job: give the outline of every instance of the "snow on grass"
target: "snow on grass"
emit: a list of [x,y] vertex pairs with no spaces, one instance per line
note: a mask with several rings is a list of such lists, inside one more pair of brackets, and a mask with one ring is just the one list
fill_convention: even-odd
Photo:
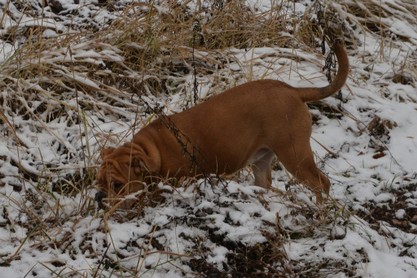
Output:
[[[406,1],[338,1],[332,8],[345,22],[351,72],[341,98],[331,97],[319,103],[309,105],[314,121],[311,143],[319,166],[330,178],[332,185],[328,203],[323,207],[316,207],[310,191],[292,182],[284,169],[273,171],[273,189],[267,190],[253,186],[253,179],[246,169],[231,180],[201,180],[179,188],[162,182],[164,201],[154,205],[141,205],[130,211],[119,211],[110,216],[94,209],[94,170],[100,162],[99,153],[103,146],[114,146],[130,139],[133,133],[156,117],[151,108],[169,113],[178,112],[192,105],[194,80],[198,83],[197,94],[200,101],[229,87],[260,78],[278,79],[295,86],[322,86],[328,83],[322,69],[325,56],[320,54],[314,29],[302,29],[317,20],[316,7],[308,1],[287,1],[207,2],[201,6],[195,1],[171,6],[163,2],[125,1],[103,5],[96,1],[71,2],[59,0],[48,2],[51,6],[41,6],[46,1],[1,1],[0,58],[2,69],[0,77],[0,277],[191,277],[209,275],[257,275],[266,277],[417,277],[417,174],[415,165],[417,161],[416,33],[415,5]],[[202,42],[192,51],[192,34],[201,36]],[[204,27],[197,33],[191,28],[199,24]],[[283,28],[278,33],[271,25]],[[218,23],[219,18],[233,19]],[[245,27],[252,16],[255,20]]]

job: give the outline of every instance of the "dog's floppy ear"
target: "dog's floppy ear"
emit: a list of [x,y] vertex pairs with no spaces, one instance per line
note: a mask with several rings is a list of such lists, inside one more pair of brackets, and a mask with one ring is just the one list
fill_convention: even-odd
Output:
[[111,147],[107,147],[109,148],[102,148],[100,152],[100,155],[102,159],[103,160],[115,150],[115,148]]
[[139,158],[137,157],[132,158],[132,166],[136,174],[138,174],[144,170],[149,173],[156,173],[159,171],[159,167],[152,158],[146,155]]
[[159,152],[156,150],[149,151],[134,143],[128,143],[127,145],[132,151],[132,159],[131,164],[134,171],[138,174],[144,170],[149,173],[155,173],[159,172],[161,164]]

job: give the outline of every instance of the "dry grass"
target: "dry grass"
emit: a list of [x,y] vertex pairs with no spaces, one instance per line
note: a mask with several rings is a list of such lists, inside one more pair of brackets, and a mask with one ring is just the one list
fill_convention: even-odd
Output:
[[[28,27],[23,30],[9,28],[7,33],[9,37],[27,36],[25,44],[16,51],[13,57],[3,63],[0,85],[3,89],[0,102],[6,108],[2,114],[2,119],[19,144],[24,148],[28,147],[16,133],[14,119],[17,115],[22,121],[34,120],[37,129],[44,129],[54,137],[62,149],[61,153],[69,153],[73,151],[65,142],[69,138],[64,138],[49,126],[56,121],[66,121],[79,134],[92,132],[90,124],[92,114],[105,116],[111,114],[117,119],[126,121],[126,111],[147,113],[140,97],[146,96],[181,95],[184,101],[184,108],[195,102],[189,88],[198,84],[189,82],[191,76],[200,82],[208,84],[214,75],[217,81],[209,85],[213,93],[236,83],[236,79],[243,78],[226,67],[236,58],[218,51],[228,47],[240,48],[259,47],[267,45],[286,46],[293,44],[293,39],[287,34],[292,31],[285,28],[293,21],[286,12],[282,4],[277,5],[268,14],[256,13],[238,1],[227,2],[215,1],[208,6],[201,6],[194,12],[190,11],[185,2],[171,1],[166,10],[161,10],[152,4],[136,4],[126,7],[112,24],[99,30],[86,30],[81,32],[65,34],[51,38],[43,38],[38,26]],[[84,167],[88,169],[96,163],[89,142],[81,137],[77,138],[82,141]],[[105,144],[109,138],[95,131],[94,135],[100,144]],[[44,170],[48,172],[51,166],[46,166]],[[28,173],[34,170],[25,169]]]
[[[139,119],[154,111],[148,110],[142,99],[146,97],[148,102],[154,105],[155,96],[162,99],[166,96],[181,95],[184,108],[199,100],[199,96],[190,94],[190,87],[215,80],[210,86],[213,93],[234,84],[244,76],[230,70],[227,65],[236,59],[221,50],[228,48],[248,48],[266,46],[293,46],[291,31],[286,29],[293,20],[287,14],[283,5],[277,5],[267,13],[256,13],[238,1],[214,1],[207,6],[198,7],[194,13],[186,7],[186,2],[173,1],[163,10],[152,4],[132,4],[120,12],[120,17],[110,25],[98,30],[85,28],[82,32],[65,33],[53,38],[42,37],[44,27],[9,28],[6,33],[9,40],[25,37],[25,41],[15,54],[2,64],[0,104],[3,108],[1,118],[20,155],[11,158],[10,163],[18,169],[18,181],[14,188],[23,194],[20,200],[1,196],[26,216],[25,221],[14,222],[13,217],[5,213],[6,224],[16,230],[22,227],[29,231],[26,238],[13,254],[2,258],[1,265],[6,266],[19,259],[19,254],[26,242],[31,242],[31,248],[42,249],[52,245],[74,257],[80,252],[102,257],[99,264],[90,270],[97,275],[110,268],[115,275],[136,275],[143,270],[144,260],[154,252],[166,252],[149,237],[149,250],[137,256],[137,269],[129,269],[124,266],[123,255],[112,252],[96,254],[89,241],[93,234],[106,233],[106,224],[99,225],[96,230],[89,232],[73,251],[74,231],[87,225],[82,218],[95,214],[92,199],[89,192],[93,185],[98,145],[118,143],[127,133],[108,136],[94,126],[94,122],[111,115],[116,121],[130,123],[127,113],[138,113],[138,125],[142,125]],[[30,134],[45,146],[42,135],[50,139],[49,146],[62,161],[43,163],[42,155],[32,150],[37,146],[22,136],[28,134],[19,129],[23,126],[30,126]],[[278,246],[268,245],[256,247],[259,261],[251,266],[250,272],[256,272],[257,267],[272,267],[272,260],[262,261],[263,252],[282,249]],[[112,215],[113,221],[127,222],[142,214],[143,204],[134,211]],[[30,156],[40,163],[32,166],[25,163]],[[59,125],[66,125],[67,134],[58,133]],[[65,262],[58,260],[50,262],[53,266],[64,266]],[[235,271],[240,271],[244,265],[235,260]],[[227,246],[230,242],[217,238],[218,244]],[[176,260],[185,255],[171,253],[170,257]],[[214,266],[207,265],[200,271],[215,270]],[[69,221],[73,223],[69,230],[62,227]],[[81,274],[77,269],[69,271],[73,275]],[[235,253],[246,252],[240,247],[235,249]],[[194,224],[201,227],[208,224],[203,222]],[[52,275],[61,277],[50,268]],[[276,259],[282,255],[277,254],[270,258]],[[62,195],[75,197],[62,199]],[[190,77],[198,82],[190,83]],[[68,207],[76,208],[68,213]]]
[[[157,100],[167,101],[172,96],[180,96],[183,109],[200,100],[198,84],[209,86],[207,96],[246,79],[244,73],[234,71],[228,66],[237,60],[224,49],[248,49],[258,47],[317,47],[322,41],[323,26],[317,19],[320,10],[326,16],[335,12],[342,16],[336,20],[345,22],[345,38],[352,49],[358,47],[358,38],[370,33],[379,36],[382,50],[388,44],[411,40],[403,35],[393,33],[383,19],[391,17],[404,17],[406,9],[417,11],[413,0],[402,6],[380,5],[378,1],[349,1],[332,7],[314,6],[302,17],[295,15],[286,1],[273,1],[273,9],[263,13],[251,10],[240,1],[213,0],[206,2],[202,0],[193,12],[187,5],[190,1],[170,1],[164,9],[151,3],[131,4],[120,11],[120,17],[107,26],[86,28],[79,32],[64,33],[52,38],[44,38],[42,26],[10,27],[2,34],[2,39],[12,41],[24,38],[24,42],[8,60],[1,64],[0,85],[0,125],[4,126],[3,133],[15,155],[1,158],[17,170],[9,176],[0,176],[0,186],[4,186],[1,180],[8,178],[15,191],[22,195],[20,199],[10,196],[1,196],[27,218],[16,223],[7,211],[2,216],[11,229],[25,228],[28,232],[21,246],[30,239],[34,242],[31,247],[40,249],[53,245],[64,252],[75,239],[71,232],[88,224],[82,220],[96,214],[91,194],[94,182],[99,149],[106,144],[117,144],[154,115],[155,110],[147,109],[146,102],[157,106]],[[351,215],[337,204],[331,205],[322,212],[292,196],[287,197],[294,203],[292,213],[317,217],[314,222],[304,223],[305,231],[291,231],[281,226],[279,219],[267,237],[269,241],[262,245],[257,245],[248,250],[243,245],[231,246],[227,239],[211,231],[211,240],[232,250],[240,261],[230,257],[228,271],[221,272],[203,260],[189,261],[191,269],[202,272],[209,270],[218,275],[249,273],[266,277],[275,269],[281,269],[284,277],[307,277],[325,275],[316,271],[322,267],[329,271],[348,266],[339,261],[318,263],[293,262],[288,259],[283,246],[288,239],[309,237],[322,226],[335,225],[343,226]],[[74,257],[79,252],[91,252],[90,257],[101,256],[100,263],[91,269],[96,276],[106,269],[113,269],[115,275],[138,275],[146,258],[152,252],[166,252],[150,236],[148,240],[149,250],[137,258],[137,268],[128,269],[124,267],[122,254],[96,254],[90,242],[85,239],[80,242],[80,250],[72,250],[68,253]],[[117,123],[130,127],[129,131],[110,134],[100,129],[97,123],[111,117]],[[33,140],[51,148],[58,159],[45,162]],[[114,216],[115,221],[130,221],[144,210],[142,206],[135,211]],[[2,259],[1,266],[7,266],[19,257],[20,246],[14,253]],[[94,232],[106,233],[106,223],[99,223],[96,231],[89,231],[85,238],[92,238]],[[415,63],[406,63],[398,71],[416,73]],[[171,253],[166,264],[189,255]],[[195,222],[196,227],[209,229],[208,222]],[[417,24],[415,17],[406,17],[409,24]],[[50,233],[60,235],[58,241],[51,240]],[[67,133],[59,134],[60,126],[66,126]],[[60,195],[73,196],[73,200],[61,199]],[[69,229],[62,228],[67,221],[73,223]],[[136,120],[132,123],[130,114],[136,114]],[[352,276],[353,270],[347,269],[346,273]],[[58,260],[53,265],[66,264]],[[73,269],[73,275],[82,275]],[[77,208],[69,213],[67,208]],[[52,273],[57,277],[61,277],[60,273]],[[29,133],[33,138],[24,138]]]

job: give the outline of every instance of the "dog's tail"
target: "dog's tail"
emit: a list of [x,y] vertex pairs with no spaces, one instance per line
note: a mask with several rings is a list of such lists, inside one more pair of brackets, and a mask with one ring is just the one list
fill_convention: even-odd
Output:
[[304,102],[308,102],[317,101],[325,98],[339,91],[344,85],[348,75],[349,69],[349,63],[347,54],[342,42],[340,40],[336,40],[333,45],[333,49],[336,55],[338,63],[338,69],[337,74],[333,82],[327,86],[319,88],[300,88],[297,90],[300,97]]

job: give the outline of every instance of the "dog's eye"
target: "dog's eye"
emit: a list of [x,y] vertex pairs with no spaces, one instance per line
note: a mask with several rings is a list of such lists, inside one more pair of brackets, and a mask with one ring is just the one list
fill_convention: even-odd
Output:
[[117,192],[121,190],[123,186],[123,184],[121,182],[115,181],[112,183],[112,186],[114,190],[115,191]]

